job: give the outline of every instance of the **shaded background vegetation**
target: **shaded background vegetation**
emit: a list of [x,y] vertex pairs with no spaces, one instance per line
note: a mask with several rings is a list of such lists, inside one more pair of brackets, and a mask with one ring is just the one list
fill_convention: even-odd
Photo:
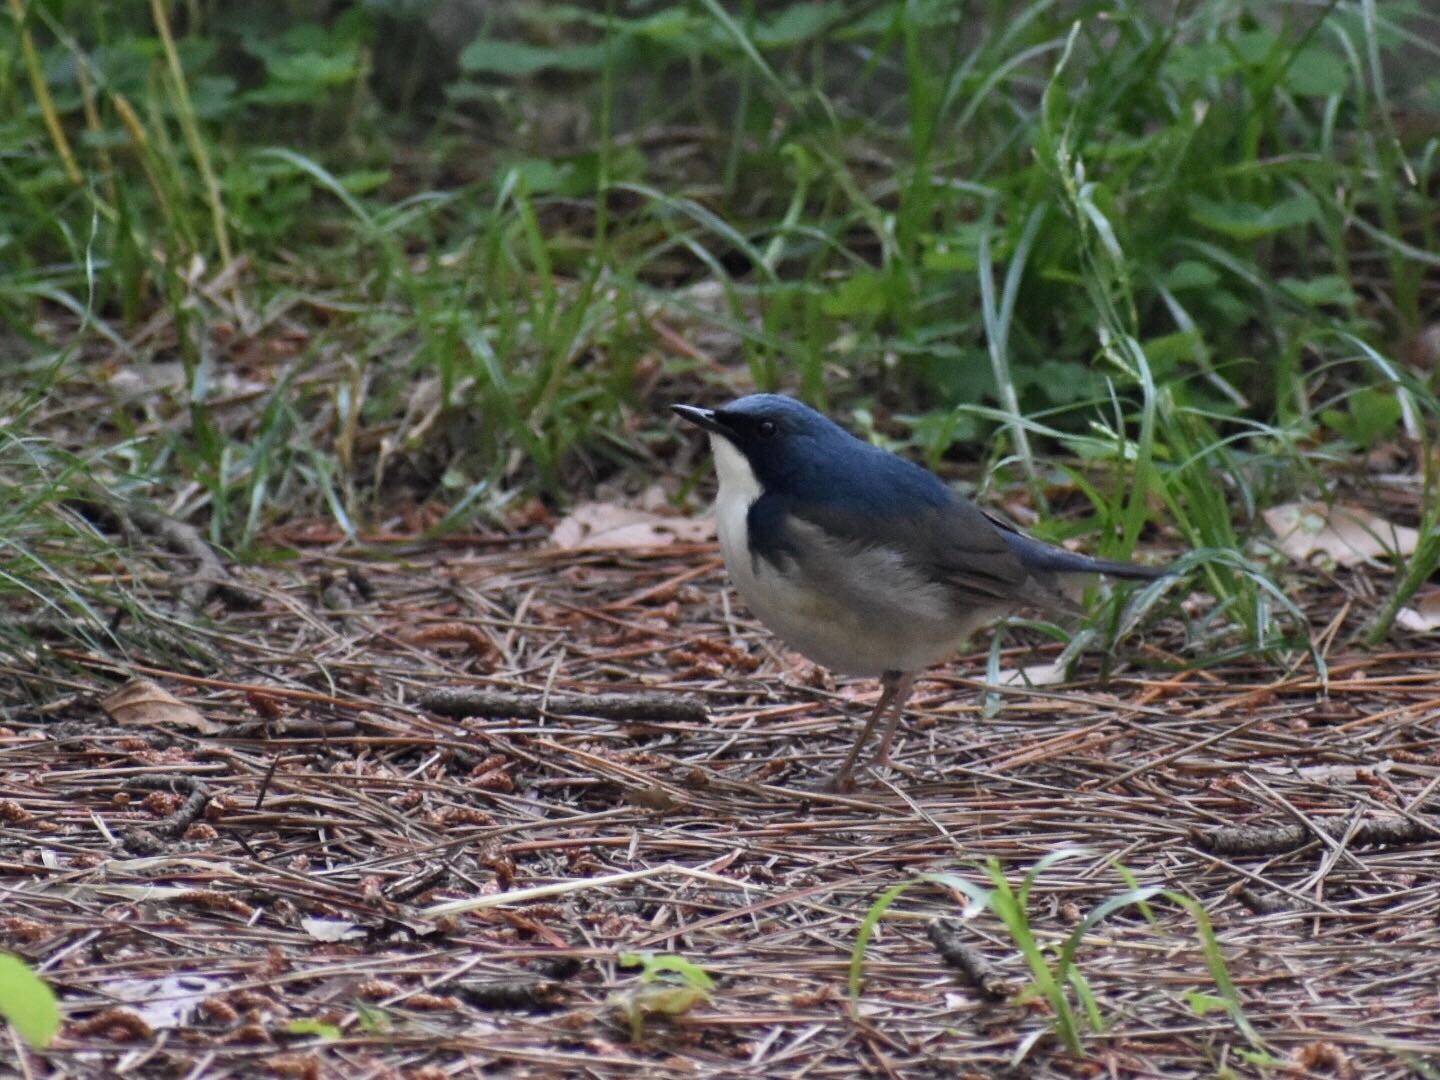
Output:
[[[935,463],[980,461],[983,480],[1024,480],[1035,508],[1079,492],[1066,518],[1036,527],[1054,537],[1100,530],[1094,547],[1123,554],[1158,520],[1205,552],[1239,552],[1258,505],[1369,484],[1375,473],[1412,475],[1408,517],[1431,526],[1428,470],[1436,332],[1436,152],[1440,142],[1440,21],[1420,3],[968,3],[904,1],[488,3],[477,0],[152,4],[14,0],[0,28],[0,281],[9,476],[35,522],[77,481],[158,503],[240,555],[263,556],[266,528],[319,513],[350,532],[406,512],[428,529],[504,519],[532,492],[558,506],[601,483],[639,484],[670,469],[676,442],[662,407],[675,398],[721,399],[755,387],[796,391],[862,432]],[[1251,612],[1240,619],[1253,633],[1266,619],[1248,576],[1222,557],[1208,567],[1210,588]],[[1395,593],[1408,595],[1427,578],[1434,553],[1421,553]],[[74,544],[73,525],[41,524],[33,535]]]

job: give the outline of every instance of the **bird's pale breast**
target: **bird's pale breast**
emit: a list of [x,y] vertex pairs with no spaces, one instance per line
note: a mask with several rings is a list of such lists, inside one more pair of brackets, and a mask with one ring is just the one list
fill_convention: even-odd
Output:
[[898,552],[881,546],[858,547],[832,541],[815,525],[792,519],[788,535],[801,554],[795,558],[782,558],[779,565],[753,555],[748,541],[748,513],[763,490],[744,456],[723,437],[711,437],[719,484],[716,505],[717,533],[727,568],[739,594],[756,616],[788,645],[827,668],[854,675],[877,675],[890,670],[917,671],[947,656],[993,611],[958,611],[946,589],[906,564]]

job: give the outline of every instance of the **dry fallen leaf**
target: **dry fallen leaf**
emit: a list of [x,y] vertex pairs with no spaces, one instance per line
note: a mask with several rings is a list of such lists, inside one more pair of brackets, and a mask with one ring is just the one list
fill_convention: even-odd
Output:
[[1264,520],[1278,539],[1280,549],[1295,560],[1305,562],[1317,553],[1325,555],[1341,566],[1353,566],[1383,557],[1406,556],[1413,553],[1419,539],[1415,529],[1388,522],[1364,508],[1339,504],[1329,506],[1318,502],[1298,502],[1279,505],[1264,511]]
[[203,734],[214,734],[223,730],[223,725],[208,719],[191,706],[178,699],[157,684],[147,679],[134,679],[105,696],[100,703],[105,712],[117,723],[125,725],[167,727],[180,727]]
[[663,788],[658,785],[651,785],[647,787],[630,789],[626,793],[627,800],[633,804],[653,811],[670,811],[683,806]]
[[302,927],[310,937],[321,942],[332,943],[367,937],[367,931],[357,924],[346,920],[311,917],[304,917],[300,920]]
[[99,988],[108,996],[129,1005],[145,1023],[154,1030],[171,1029],[185,1026],[202,1001],[224,988],[224,984],[215,978],[193,973],[152,977],[130,977],[106,980]]
[[1040,687],[1062,684],[1065,680],[1066,673],[1064,664],[1054,663],[1045,663],[1017,669],[1003,669],[999,672],[997,686],[1017,686]]
[[569,550],[664,547],[679,543],[705,542],[714,539],[713,520],[667,516],[610,503],[587,502],[578,505],[556,525],[551,535],[551,541],[556,547]]
[[1421,593],[1413,598],[1411,606],[1401,609],[1396,616],[1396,623],[1405,629],[1422,633],[1440,629],[1440,589],[1432,589]]

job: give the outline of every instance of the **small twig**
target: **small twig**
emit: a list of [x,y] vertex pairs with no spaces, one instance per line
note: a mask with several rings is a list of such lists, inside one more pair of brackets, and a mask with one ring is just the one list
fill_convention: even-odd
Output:
[[987,999],[999,1000],[1008,996],[1009,990],[1003,980],[993,972],[989,964],[978,950],[962,940],[959,925],[953,920],[936,919],[927,924],[926,930],[927,936],[944,962],[961,973],[973,988]]
[[200,610],[224,584],[229,574],[227,566],[194,527],[153,510],[131,506],[122,511],[138,528],[160,539],[174,552],[194,559],[198,565],[189,582],[180,592],[181,603],[190,610]]
[[422,693],[418,699],[422,706],[441,715],[456,717],[481,716],[501,716],[533,720],[544,715],[580,715],[624,721],[654,721],[658,720],[703,722],[709,718],[705,703],[693,697],[665,693],[645,694],[596,694],[552,692],[542,706],[540,694],[528,695],[477,688],[443,688]]
[[423,909],[420,914],[427,918],[437,918],[523,903],[644,880],[666,874],[720,885],[729,888],[749,888],[745,883],[733,881],[699,868],[669,863],[651,865],[641,870],[622,872],[590,878],[563,880],[549,884],[512,890],[505,892],[443,902]]
[[282,759],[282,755],[277,753],[272,759],[261,781],[254,805],[254,809],[258,811],[261,807],[276,770]]
[[274,722],[263,720],[249,722],[235,726],[229,733],[229,738],[240,739],[264,738],[271,739],[334,738],[338,739],[353,736],[358,729],[354,721],[319,717],[291,717]]
[[435,863],[401,879],[394,881],[381,890],[387,899],[394,903],[402,903],[408,901],[434,887],[445,880],[451,869],[443,863]]
[[476,1008],[489,1011],[528,1011],[549,1012],[559,1008],[568,996],[567,990],[556,981],[539,978],[524,978],[511,980],[466,980],[455,983],[452,990],[460,998]]
[[231,584],[228,566],[196,528],[151,508],[99,500],[85,500],[76,507],[88,517],[101,519],[108,526],[130,534],[143,533],[158,539],[171,551],[194,560],[197,565],[180,592],[180,602],[187,610],[198,611],[215,595],[222,594],[233,607],[255,608],[255,598]]
[[1291,899],[1280,894],[1264,893],[1244,883],[1237,883],[1228,891],[1236,900],[1255,914],[1266,915],[1297,911],[1297,906]]
[[152,826],[139,826],[128,830],[121,838],[122,846],[137,854],[153,854],[162,848],[164,841],[177,839],[202,815],[211,797],[211,791],[195,777],[183,774],[168,774],[151,776],[137,776],[127,781],[127,787],[149,790],[184,790],[188,792],[187,798],[177,810]]

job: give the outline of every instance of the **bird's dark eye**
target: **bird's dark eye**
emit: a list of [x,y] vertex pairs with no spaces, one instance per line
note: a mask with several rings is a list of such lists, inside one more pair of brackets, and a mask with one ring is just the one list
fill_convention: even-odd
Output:
[[758,426],[758,432],[762,438],[769,438],[775,435],[777,430],[777,426],[775,422],[770,420],[764,420]]

